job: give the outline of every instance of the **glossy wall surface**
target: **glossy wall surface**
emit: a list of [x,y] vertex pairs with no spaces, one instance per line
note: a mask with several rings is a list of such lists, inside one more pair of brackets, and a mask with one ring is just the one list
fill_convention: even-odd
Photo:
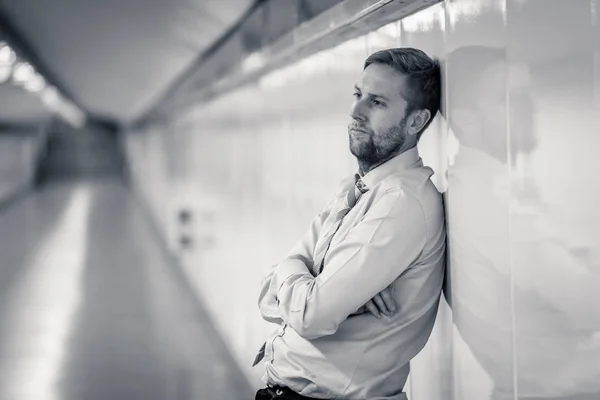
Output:
[[[575,399],[600,398],[600,251],[597,238],[600,225],[598,162],[600,105],[600,0],[447,0],[417,14],[313,56],[197,108],[173,123],[126,134],[125,141],[133,183],[156,219],[232,351],[255,388],[261,385],[262,367],[250,368],[255,352],[273,326],[261,320],[256,303],[259,282],[265,270],[280,259],[303,234],[313,216],[320,211],[342,177],[354,172],[356,165],[348,150],[346,126],[354,85],[366,56],[383,47],[415,46],[444,62],[444,109],[419,142],[422,159],[435,170],[434,183],[445,195],[449,232],[448,283],[430,342],[413,362],[407,392],[412,400],[540,399],[563,396]],[[184,208],[193,210],[183,229],[176,210]],[[181,249],[178,232],[189,232],[187,249]]]

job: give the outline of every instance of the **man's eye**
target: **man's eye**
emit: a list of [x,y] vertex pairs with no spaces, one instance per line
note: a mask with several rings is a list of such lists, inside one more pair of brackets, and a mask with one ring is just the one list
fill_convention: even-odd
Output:
[[356,92],[353,94],[354,97],[358,99],[359,97],[360,99],[360,93]]
[[380,107],[380,106],[384,106],[386,105],[382,102],[377,100],[372,100],[372,104],[375,104],[373,105]]

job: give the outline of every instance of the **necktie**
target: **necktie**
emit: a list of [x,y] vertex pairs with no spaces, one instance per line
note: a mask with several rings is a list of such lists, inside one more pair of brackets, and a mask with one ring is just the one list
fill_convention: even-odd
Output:
[[322,244],[322,248],[317,253],[314,258],[314,269],[313,274],[316,276],[322,272],[325,257],[330,247],[333,238],[341,225],[343,219],[356,204],[361,195],[369,190],[361,180],[359,175],[355,173],[355,183],[349,190],[342,206],[338,212],[332,224],[327,232],[323,237]]
[[[321,273],[324,265],[324,260],[333,238],[335,234],[341,225],[343,219],[356,204],[361,195],[367,192],[368,188],[361,179],[359,174],[355,174],[355,184],[349,189],[344,201],[341,206],[332,224],[325,235],[323,237],[321,248],[314,257],[313,270],[313,275],[316,276]],[[259,350],[252,366],[257,365],[264,357],[266,346],[266,341]]]

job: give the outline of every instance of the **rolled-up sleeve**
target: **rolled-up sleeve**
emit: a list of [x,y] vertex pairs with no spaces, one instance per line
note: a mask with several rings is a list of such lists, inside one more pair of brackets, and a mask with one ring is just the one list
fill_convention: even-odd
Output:
[[298,243],[294,246],[287,256],[282,262],[271,267],[262,280],[258,302],[259,309],[264,320],[270,322],[279,324],[283,322],[279,310],[277,296],[277,291],[279,287],[278,281],[272,279],[276,271],[290,269],[285,265],[292,264],[308,272],[313,264],[313,254],[320,232],[325,221],[329,216],[333,205],[337,199],[336,197],[326,205],[322,212],[313,219],[308,230]]
[[427,231],[423,210],[417,198],[413,195],[400,189],[394,189],[385,193],[369,210],[362,221],[355,225],[344,240],[330,247],[327,260],[322,273],[315,279],[303,262],[297,259],[286,259],[274,271],[272,281],[279,300],[278,308],[282,319],[300,335],[310,339],[335,333],[340,323],[389,285],[417,260],[425,247]]
[[283,322],[280,315],[275,292],[271,288],[271,279],[278,265],[274,264],[269,270],[261,282],[260,287],[261,285],[258,301],[258,307],[262,317],[265,321],[277,324],[281,324]]

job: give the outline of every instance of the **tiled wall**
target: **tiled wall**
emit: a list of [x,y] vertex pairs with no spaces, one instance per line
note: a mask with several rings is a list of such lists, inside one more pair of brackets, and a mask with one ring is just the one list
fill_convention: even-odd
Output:
[[282,258],[332,193],[338,181],[357,167],[348,150],[346,128],[354,83],[368,54],[382,47],[415,46],[444,61],[444,115],[438,115],[418,145],[423,159],[435,170],[434,183],[445,193],[449,234],[449,284],[445,295],[453,311],[444,300],[430,342],[414,361],[407,391],[412,400],[510,399],[600,391],[600,207],[600,181],[597,177],[600,137],[600,0],[447,0],[413,16],[319,54],[197,108],[169,126],[157,126],[143,132],[132,132],[125,138],[134,182],[170,240],[177,227],[174,211],[179,205],[195,209],[194,218],[186,229],[193,231],[193,248],[181,256],[183,266],[243,370],[255,386],[260,386],[261,367],[249,368],[256,351],[272,326],[261,321],[256,304],[259,282],[265,269]]

